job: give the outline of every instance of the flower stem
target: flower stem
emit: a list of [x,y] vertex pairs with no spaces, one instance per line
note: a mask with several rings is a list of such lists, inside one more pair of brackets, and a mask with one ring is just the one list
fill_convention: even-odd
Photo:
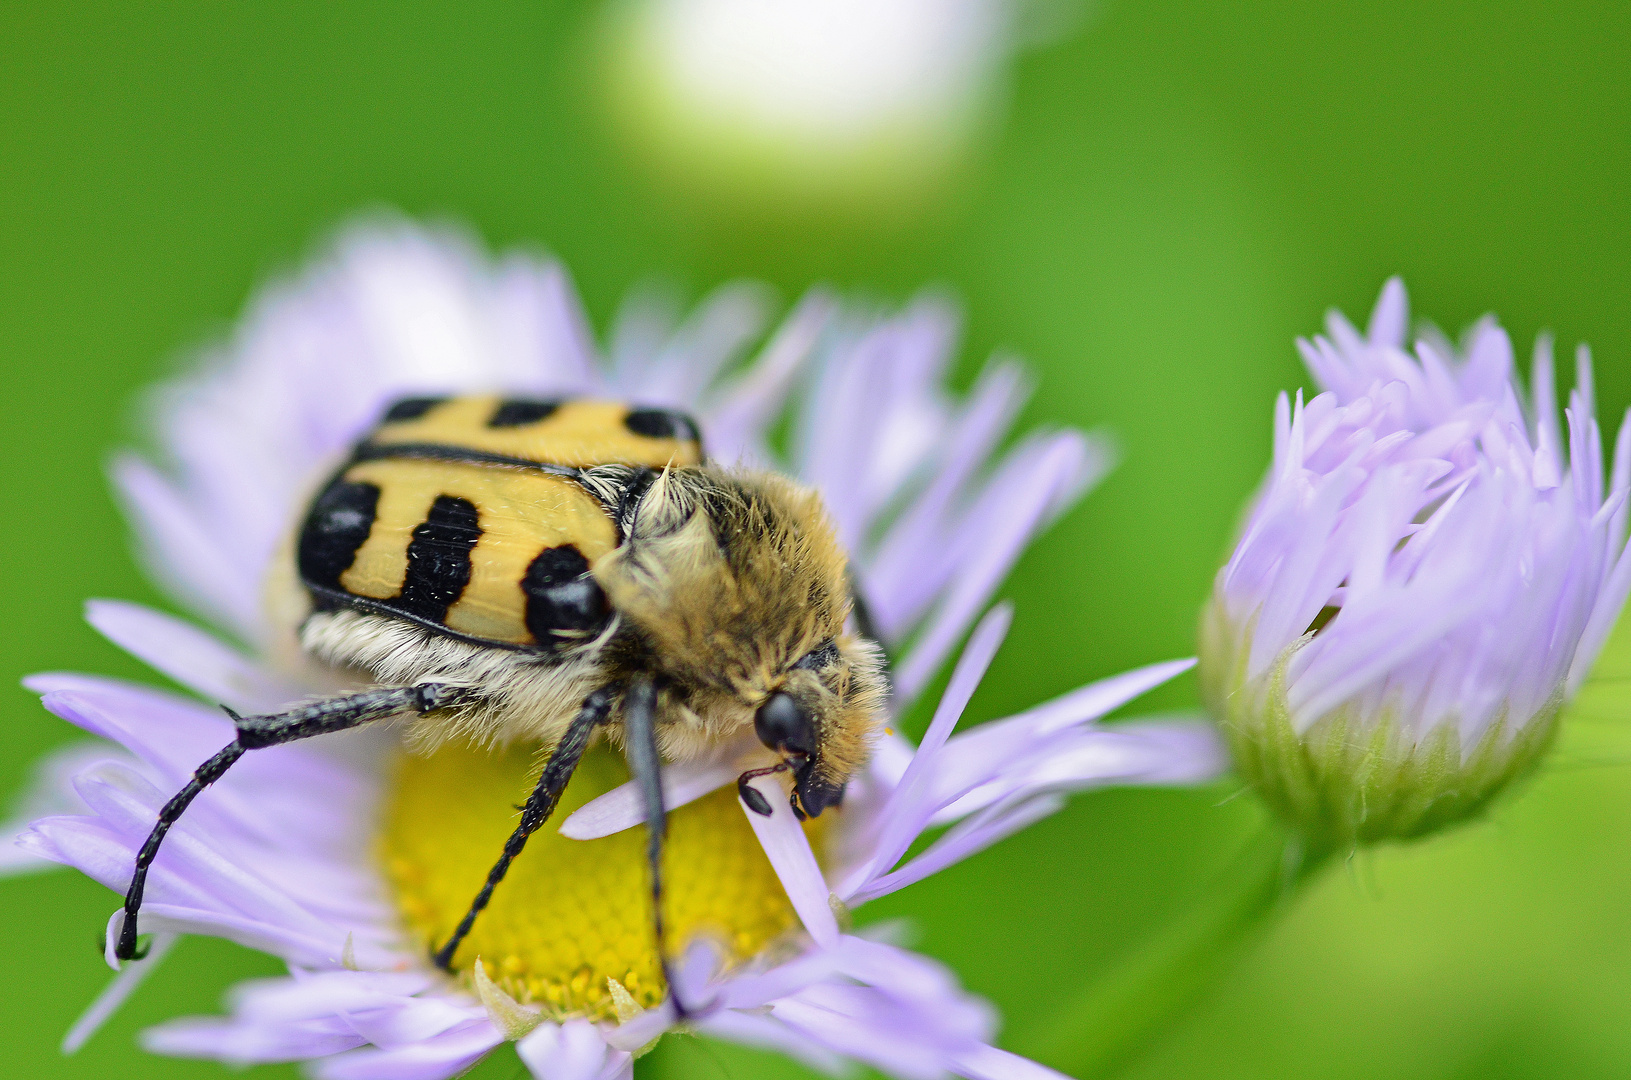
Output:
[[1096,1080],[1113,1075],[1153,1041],[1155,1036],[1194,1002],[1271,923],[1329,860],[1330,851],[1311,851],[1275,824],[1268,824],[1253,838],[1205,898],[1108,972],[1063,1001],[1059,1009],[1027,1038],[1020,1048],[1034,1058],[1081,1080]]

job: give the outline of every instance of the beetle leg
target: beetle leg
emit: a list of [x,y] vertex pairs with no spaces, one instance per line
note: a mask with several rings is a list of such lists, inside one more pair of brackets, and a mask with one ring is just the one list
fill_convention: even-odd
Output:
[[531,835],[549,819],[577,767],[594,731],[609,715],[617,688],[608,686],[596,690],[587,697],[543,769],[535,789],[521,808],[521,819],[466,914],[445,944],[433,954],[434,964],[445,971],[451,971],[453,957],[458,947],[471,930],[478,915],[488,904],[495,889],[506,875],[513,860],[520,855]]
[[684,1020],[688,1012],[676,990],[666,944],[663,908],[662,857],[667,825],[660,773],[660,760],[655,729],[655,689],[649,676],[639,676],[631,682],[624,700],[625,751],[633,777],[640,790],[645,806],[648,841],[647,849],[653,910],[653,932],[660,967],[678,1020]]
[[237,729],[237,738],[199,767],[183,788],[164,805],[150,834],[136,855],[133,874],[123,905],[124,917],[114,955],[121,960],[141,959],[137,949],[138,919],[147,873],[169,829],[203,790],[221,778],[246,751],[343,730],[410,711],[425,713],[469,700],[473,692],[461,687],[433,683],[407,687],[379,689],[311,703],[277,714],[242,717],[226,708]]

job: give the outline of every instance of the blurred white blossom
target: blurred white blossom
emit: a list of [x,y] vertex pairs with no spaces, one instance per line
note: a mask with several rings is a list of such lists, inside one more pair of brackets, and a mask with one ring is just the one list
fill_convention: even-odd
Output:
[[753,188],[826,200],[906,195],[932,184],[962,156],[1000,103],[1007,62],[1019,48],[1058,36],[1075,22],[1081,5],[1065,0],[635,0],[617,9],[609,44],[625,111],[646,146],[690,174],[734,190]]

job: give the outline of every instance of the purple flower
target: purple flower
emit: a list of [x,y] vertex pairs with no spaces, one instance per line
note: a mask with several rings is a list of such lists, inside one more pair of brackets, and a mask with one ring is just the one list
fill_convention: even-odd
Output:
[[1309,370],[1325,392],[1306,403],[1278,399],[1274,461],[1233,555],[1218,575],[1202,628],[1201,683],[1244,776],[1317,845],[1341,846],[1420,835],[1474,813],[1536,761],[1552,735],[1559,712],[1588,671],[1631,590],[1631,561],[1625,554],[1631,470],[1631,428],[1621,425],[1610,477],[1605,476],[1588,353],[1581,349],[1563,433],[1556,410],[1551,342],[1537,343],[1528,402],[1515,382],[1510,341],[1491,319],[1474,326],[1462,354],[1432,333],[1404,352],[1407,309],[1403,285],[1395,279],[1385,286],[1365,337],[1333,313],[1328,337],[1300,343]]
[[[1026,392],[1026,377],[1013,363],[991,366],[962,401],[940,387],[955,332],[948,307],[928,298],[889,318],[862,317],[813,292],[758,347],[767,301],[755,286],[725,286],[677,327],[658,303],[639,300],[621,315],[607,358],[598,355],[562,270],[524,257],[491,265],[456,237],[394,224],[354,230],[308,274],[263,296],[228,349],[159,396],[159,430],[170,460],[121,459],[116,474],[155,573],[193,608],[250,646],[246,652],[169,615],[122,602],[93,602],[87,616],[110,639],[211,702],[262,712],[331,687],[331,676],[267,636],[259,587],[310,488],[391,400],[411,393],[483,390],[622,396],[696,412],[716,458],[775,461],[765,431],[793,408],[791,468],[824,492],[885,638],[898,650],[898,706],[915,699],[978,617],[1026,542],[1101,476],[1111,457],[1104,440],[1069,431],[1035,433],[990,462]],[[431,968],[414,925],[462,858],[488,862],[496,851],[458,832],[460,815],[484,798],[498,800],[491,824],[505,833],[512,794],[492,770],[537,768],[526,753],[482,754],[452,745],[425,757],[405,757],[389,732],[367,730],[254,752],[203,794],[171,833],[149,877],[143,917],[160,955],[180,933],[215,934],[284,958],[291,974],[236,988],[228,1017],[170,1021],[143,1037],[152,1051],[238,1062],[309,1061],[314,1075],[339,1078],[453,1076],[508,1038],[538,1077],[626,1077],[638,1052],[675,1023],[650,970],[649,926],[612,910],[640,893],[618,876],[639,871],[622,832],[641,820],[610,751],[591,751],[555,823],[534,839],[477,929],[512,935],[455,979]],[[1003,637],[1009,613],[999,606],[974,629],[921,746],[891,734],[837,812],[805,830],[779,797],[769,818],[745,811],[731,790],[734,748],[663,772],[672,812],[666,875],[679,913],[735,920],[724,937],[695,934],[675,978],[694,1030],[789,1053],[825,1069],[855,1058],[902,1077],[1056,1075],[991,1046],[996,1018],[936,964],[888,942],[886,928],[851,929],[850,908],[919,880],[1059,808],[1066,792],[1112,783],[1191,783],[1217,775],[1222,752],[1205,726],[1177,719],[1099,728],[1097,718],[1190,666],[1181,660],[1129,672],[961,735],[952,731]],[[52,712],[125,750],[77,748],[46,763],[41,798],[59,814],[34,821],[18,841],[33,857],[71,865],[119,892],[160,805],[234,730],[215,708],[130,684],[75,674],[30,679]],[[67,1039],[77,1046],[154,965],[129,964]],[[553,874],[548,890],[526,893],[528,863]],[[950,826],[928,849],[901,861],[925,829]],[[506,895],[535,899],[502,911]]]

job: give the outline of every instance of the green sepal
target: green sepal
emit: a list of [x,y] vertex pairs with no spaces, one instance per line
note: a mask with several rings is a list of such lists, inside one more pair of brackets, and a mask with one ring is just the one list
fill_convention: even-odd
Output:
[[1281,652],[1268,672],[1249,680],[1245,669],[1254,627],[1230,627],[1214,601],[1202,618],[1199,676],[1202,693],[1229,746],[1238,774],[1314,850],[1347,851],[1373,843],[1414,839],[1477,816],[1502,791],[1534,767],[1554,739],[1562,703],[1561,689],[1539,712],[1514,730],[1504,713],[1465,752],[1454,720],[1442,722],[1420,736],[1393,711],[1362,717],[1351,704],[1323,715],[1300,734],[1294,727],[1287,703],[1286,670],[1293,658],[1314,636],[1308,634]]

